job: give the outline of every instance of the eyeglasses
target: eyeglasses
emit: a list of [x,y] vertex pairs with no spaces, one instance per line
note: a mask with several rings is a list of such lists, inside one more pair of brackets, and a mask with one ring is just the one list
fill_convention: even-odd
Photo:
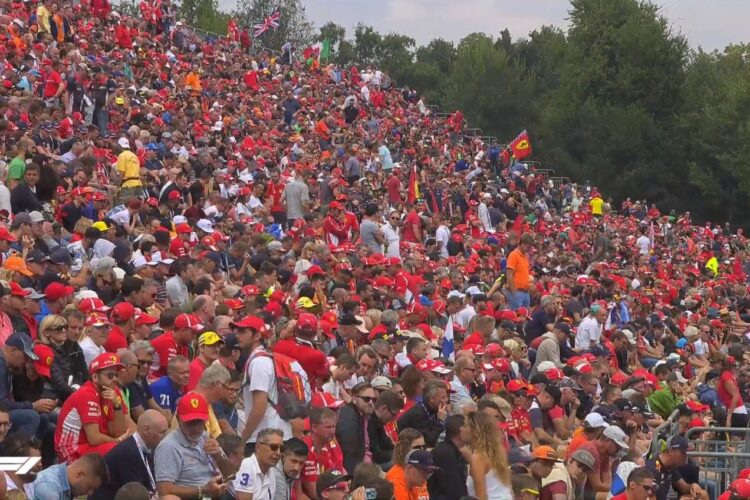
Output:
[[365,402],[368,403],[372,403],[376,401],[376,397],[358,396],[357,397],[361,399]]
[[643,484],[639,483],[639,487],[640,485],[645,491],[649,493],[654,494],[656,493],[658,489],[658,485],[654,483],[654,484],[647,485],[649,484]]
[[275,443],[271,444],[264,442],[258,442],[258,444],[261,444],[267,446],[271,451],[275,452],[279,451],[283,453],[284,451],[284,446],[283,444]]
[[10,421],[6,421],[4,422],[0,422],[0,427],[9,427],[11,426],[11,422]]
[[138,365],[146,367],[146,366],[150,366],[151,362],[150,360],[138,360]]
[[57,327],[51,328],[49,328],[48,331],[56,332],[60,332],[64,331],[69,327],[66,325],[62,325]]

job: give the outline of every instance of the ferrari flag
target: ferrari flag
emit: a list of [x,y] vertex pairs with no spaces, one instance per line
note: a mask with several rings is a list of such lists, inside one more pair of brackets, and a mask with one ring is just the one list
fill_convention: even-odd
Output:
[[522,160],[531,154],[532,150],[528,134],[526,130],[523,130],[509,145],[513,155],[517,160]]

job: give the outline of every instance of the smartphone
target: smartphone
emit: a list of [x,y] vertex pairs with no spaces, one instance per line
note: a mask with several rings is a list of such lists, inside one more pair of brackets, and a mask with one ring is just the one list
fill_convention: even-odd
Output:
[[234,473],[230,475],[222,478],[220,482],[223,483],[227,483],[233,481],[236,477],[236,473]]

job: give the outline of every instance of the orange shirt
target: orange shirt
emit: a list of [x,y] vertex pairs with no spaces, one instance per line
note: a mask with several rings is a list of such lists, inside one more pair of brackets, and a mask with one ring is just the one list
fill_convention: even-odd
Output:
[[577,449],[582,445],[588,441],[588,440],[582,428],[579,428],[574,431],[571,440],[566,450],[566,459],[570,458],[573,453]]
[[394,465],[387,473],[385,478],[393,484],[394,488],[394,500],[429,500],[429,494],[426,483],[418,487],[409,488],[407,485],[404,468],[399,465]]
[[516,289],[524,291],[528,290],[530,282],[529,265],[528,257],[526,255],[522,254],[520,248],[515,248],[509,255],[507,261],[507,269],[510,269],[514,271],[514,282]]
[[194,91],[202,91],[202,85],[198,74],[191,72],[186,76],[185,81],[185,86],[191,86]]

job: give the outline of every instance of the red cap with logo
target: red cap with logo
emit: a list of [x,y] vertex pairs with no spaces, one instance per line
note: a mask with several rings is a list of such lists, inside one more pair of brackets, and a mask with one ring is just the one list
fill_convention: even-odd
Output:
[[191,392],[181,397],[177,405],[177,416],[181,421],[186,422],[198,420],[208,420],[209,416],[209,408],[206,399],[200,394],[193,392]]
[[54,352],[51,347],[45,344],[36,343],[34,347],[34,353],[37,355],[38,359],[34,361],[35,370],[40,376],[50,377],[51,369],[54,359]]
[[129,320],[135,317],[136,313],[135,307],[131,303],[127,302],[120,302],[113,307],[110,313],[110,320],[113,322],[124,322]]
[[102,300],[98,298],[94,297],[95,298],[88,298],[82,299],[78,305],[78,310],[85,313],[94,312],[106,312],[110,310],[110,308],[104,304]]
[[313,329],[313,330],[317,329],[318,325],[318,320],[316,316],[312,314],[308,313],[303,313],[299,315],[296,323],[298,328]]
[[199,318],[192,314],[188,314],[184,313],[177,316],[174,323],[174,327],[183,329],[186,328],[192,329],[194,331],[199,331],[204,329],[204,325],[201,324]]
[[98,356],[93,360],[91,362],[89,366],[89,372],[93,373],[109,368],[114,368],[118,370],[124,368],[124,365],[120,362],[119,358],[116,354],[108,353],[103,353]]
[[337,409],[345,405],[344,401],[336,399],[332,394],[325,392],[318,392],[313,394],[311,400],[311,406],[314,408],[326,408]]
[[265,329],[265,321],[257,316],[252,315],[248,315],[238,321],[232,322],[232,325],[238,328],[251,328],[259,332],[264,331]]

